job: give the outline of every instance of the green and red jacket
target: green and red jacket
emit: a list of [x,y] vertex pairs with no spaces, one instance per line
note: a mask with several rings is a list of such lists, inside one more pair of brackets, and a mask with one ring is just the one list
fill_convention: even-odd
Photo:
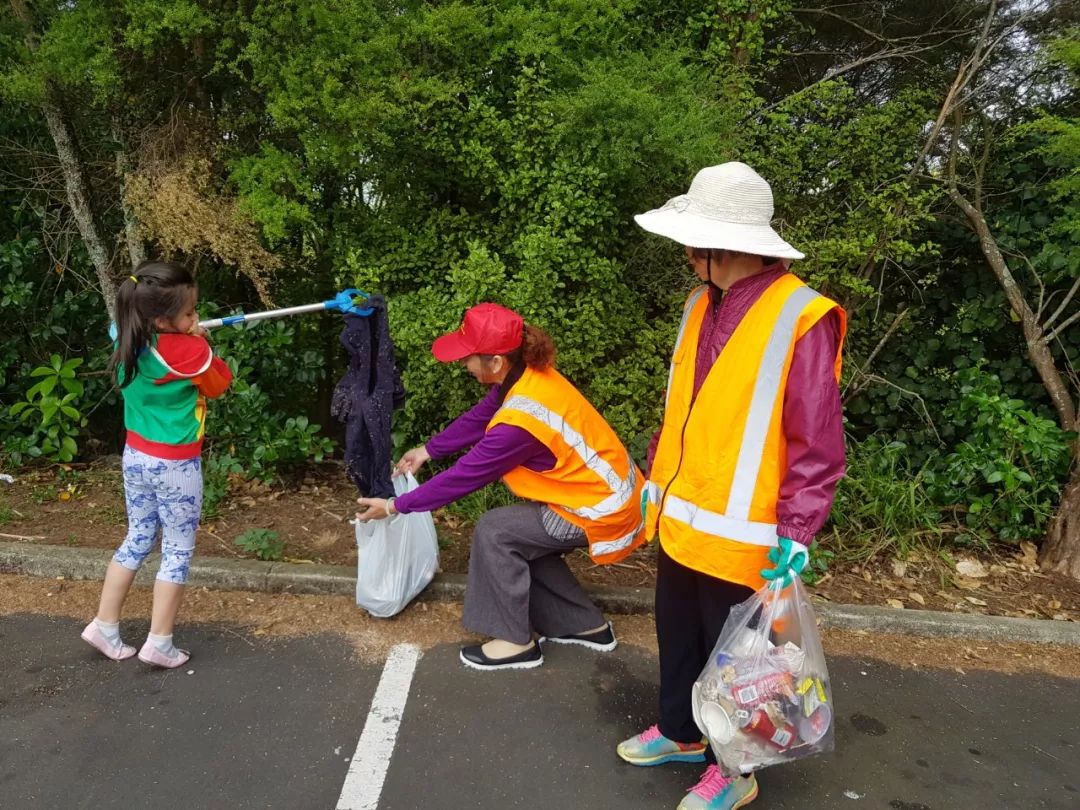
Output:
[[[124,401],[124,416],[128,446],[158,458],[180,460],[197,457],[201,452],[205,426],[206,398],[216,398],[226,391],[232,379],[231,371],[224,361],[214,356],[209,344],[202,336],[172,333],[162,333],[155,336],[152,344],[141,352],[137,360],[137,373],[129,384],[121,388]],[[123,383],[123,367],[118,373]]]

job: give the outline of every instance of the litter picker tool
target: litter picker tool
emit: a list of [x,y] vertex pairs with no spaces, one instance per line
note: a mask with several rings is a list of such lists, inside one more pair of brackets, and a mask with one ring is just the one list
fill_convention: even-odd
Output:
[[354,288],[349,288],[340,292],[332,299],[321,302],[253,313],[247,314],[241,313],[225,317],[206,320],[199,323],[200,327],[208,329],[254,321],[267,320],[307,313],[326,311],[337,311],[341,313],[368,317],[375,309],[363,306],[369,298],[369,294]]

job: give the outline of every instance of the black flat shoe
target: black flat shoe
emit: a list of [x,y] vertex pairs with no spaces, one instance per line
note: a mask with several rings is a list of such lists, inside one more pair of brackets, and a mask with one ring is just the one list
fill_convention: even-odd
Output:
[[595,651],[606,652],[614,650],[617,646],[617,640],[614,635],[612,626],[609,621],[607,626],[601,630],[585,634],[579,634],[556,637],[541,637],[540,641],[561,644],[572,644],[586,647]]
[[460,656],[462,663],[471,668],[481,670],[518,669],[524,669],[537,667],[543,665],[543,654],[539,643],[535,642],[530,649],[516,655],[502,658],[490,658],[483,651],[481,645],[468,646],[461,649]]

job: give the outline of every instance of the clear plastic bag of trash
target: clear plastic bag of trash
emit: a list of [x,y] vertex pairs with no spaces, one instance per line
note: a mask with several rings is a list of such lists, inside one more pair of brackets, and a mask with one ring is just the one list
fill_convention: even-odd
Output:
[[693,714],[697,726],[707,738],[721,768],[726,776],[737,776],[770,766],[833,750],[833,703],[828,673],[815,615],[804,586],[797,577],[790,586],[778,591],[774,585],[765,586],[744,603],[733,607],[709,660],[691,691]]
[[[377,617],[390,617],[400,612],[431,582],[438,568],[438,545],[434,523],[430,511],[405,514],[396,514],[389,518],[365,522],[355,521],[355,528],[358,553],[356,591],[356,604]],[[411,472],[394,478],[395,495],[400,496],[416,488],[418,484]]]

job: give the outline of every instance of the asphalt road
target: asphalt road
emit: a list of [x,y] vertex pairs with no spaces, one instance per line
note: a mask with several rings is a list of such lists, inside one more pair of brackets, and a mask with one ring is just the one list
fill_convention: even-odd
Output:
[[[383,661],[358,661],[351,647],[332,635],[284,639],[253,638],[237,627],[186,625],[181,635],[197,654],[188,667],[167,673],[132,660],[118,664],[101,658],[78,638],[80,623],[37,615],[0,616],[0,808],[335,808],[383,671]],[[653,722],[657,673],[652,656],[627,646],[605,656],[577,648],[550,647],[540,669],[497,673],[467,671],[457,661],[457,647],[436,647],[419,658],[402,710],[369,722],[400,724],[382,785],[368,783],[380,810],[534,808],[672,808],[702,770],[696,764],[635,769],[615,758],[614,744]],[[850,659],[831,659],[830,665],[837,716],[835,754],[760,773],[761,797],[752,806],[764,810],[979,810],[1080,808],[1080,683],[1039,676],[914,671]],[[146,627],[131,621],[131,639]]]

